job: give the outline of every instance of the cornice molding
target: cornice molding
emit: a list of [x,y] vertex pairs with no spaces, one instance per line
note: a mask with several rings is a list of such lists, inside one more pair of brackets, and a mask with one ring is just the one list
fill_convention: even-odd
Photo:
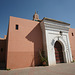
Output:
[[51,21],[63,24],[70,25],[69,23],[64,22],[57,20],[49,18],[44,17],[43,20]]
[[57,26],[65,28],[70,28],[70,26],[68,26],[64,25],[64,27],[61,23],[61,25],[55,24],[44,22],[45,25],[52,26]]
[[48,23],[44,21],[44,26],[46,30],[51,30],[55,31],[53,30],[57,31],[61,31],[68,32],[70,27],[69,25],[66,26],[65,24],[64,27],[61,23],[61,25],[56,24]]

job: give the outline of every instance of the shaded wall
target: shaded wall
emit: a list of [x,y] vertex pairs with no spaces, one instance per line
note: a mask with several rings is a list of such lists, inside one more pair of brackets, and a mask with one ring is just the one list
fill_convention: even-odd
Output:
[[73,59],[75,60],[75,29],[70,28],[69,31],[69,36],[71,48],[72,54]]
[[6,52],[6,39],[0,39],[0,63],[5,63],[5,62],[6,58],[5,60]]
[[[14,17],[10,17],[9,27],[8,34],[8,45],[7,50],[8,48],[7,53],[7,68],[12,68],[10,69],[18,68],[29,67],[33,66],[41,64],[40,63],[40,61],[39,50],[42,49],[42,34],[39,22],[37,22],[30,20],[23,19]],[[16,28],[16,24],[19,25],[19,29],[17,31]]]

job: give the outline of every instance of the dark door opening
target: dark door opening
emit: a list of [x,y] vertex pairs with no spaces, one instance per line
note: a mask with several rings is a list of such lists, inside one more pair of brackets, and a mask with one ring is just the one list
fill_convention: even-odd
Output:
[[63,50],[61,49],[63,49],[61,44],[59,43],[61,42],[56,41],[54,46],[55,50],[56,63],[64,63],[63,52]]
[[5,57],[5,53],[4,48],[0,48],[0,70],[4,70],[6,68]]

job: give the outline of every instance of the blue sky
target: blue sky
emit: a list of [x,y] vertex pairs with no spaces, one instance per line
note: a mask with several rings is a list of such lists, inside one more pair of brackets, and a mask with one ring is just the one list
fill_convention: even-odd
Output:
[[9,16],[11,16],[23,18],[32,20],[33,19],[33,15],[35,12],[35,10],[38,11],[39,17],[41,19],[44,17],[46,17],[62,21],[66,22],[71,24],[71,28],[75,28],[75,0],[0,0],[0,37],[2,37],[7,34],[8,25],[9,21]]

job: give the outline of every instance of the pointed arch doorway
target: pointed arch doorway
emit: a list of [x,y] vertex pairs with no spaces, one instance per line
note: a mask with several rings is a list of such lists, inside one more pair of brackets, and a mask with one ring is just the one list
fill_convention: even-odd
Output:
[[64,63],[63,50],[63,48],[60,42],[58,41],[56,41],[54,45],[55,52],[56,62],[57,63]]

